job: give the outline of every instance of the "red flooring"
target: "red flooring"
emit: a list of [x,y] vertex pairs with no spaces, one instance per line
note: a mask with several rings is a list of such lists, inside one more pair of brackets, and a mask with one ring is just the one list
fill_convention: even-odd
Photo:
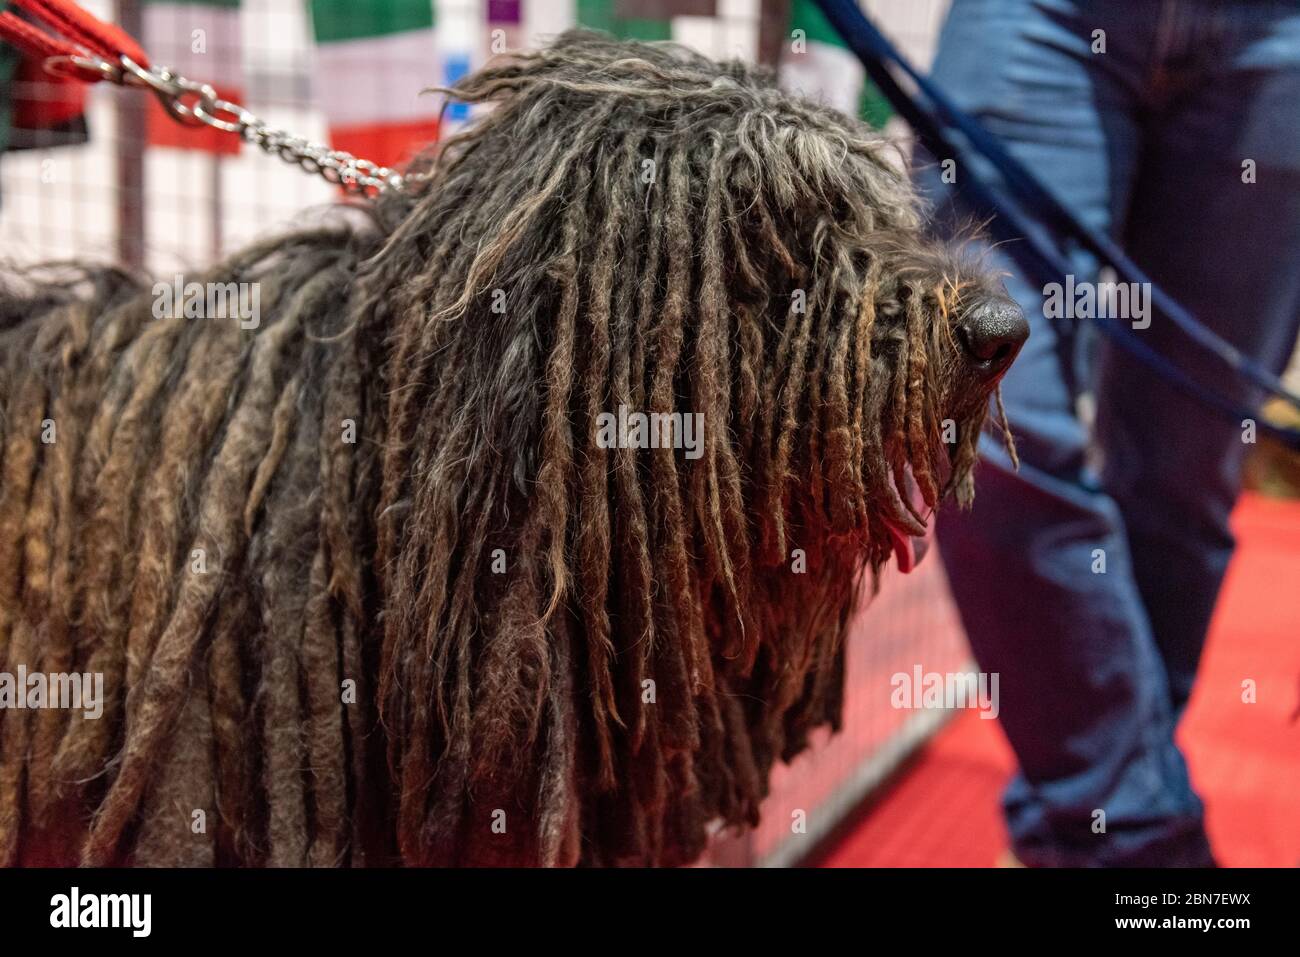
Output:
[[[1239,544],[1217,608],[1197,686],[1179,737],[1190,763],[1193,780],[1207,805],[1207,825],[1218,860],[1226,866],[1300,867],[1300,504],[1246,495],[1233,516]],[[996,723],[965,711],[934,738],[892,786],[830,850],[821,863],[834,867],[984,867],[993,865],[1007,845],[997,799],[1013,767],[1013,757]],[[1245,680],[1255,681],[1256,704],[1241,702]]]

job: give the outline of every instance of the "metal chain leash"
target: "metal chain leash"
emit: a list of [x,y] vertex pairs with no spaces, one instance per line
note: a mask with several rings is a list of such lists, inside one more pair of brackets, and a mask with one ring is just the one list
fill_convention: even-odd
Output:
[[384,191],[402,191],[408,186],[408,178],[389,168],[290,134],[286,131],[272,127],[246,108],[221,98],[210,84],[193,81],[162,65],[145,69],[123,54],[117,64],[96,56],[53,56],[45,61],[46,70],[68,76],[72,70],[80,70],[121,86],[142,88],[152,92],[172,117],[188,127],[206,126],[237,135],[264,151],[340,187],[348,193],[372,196]]

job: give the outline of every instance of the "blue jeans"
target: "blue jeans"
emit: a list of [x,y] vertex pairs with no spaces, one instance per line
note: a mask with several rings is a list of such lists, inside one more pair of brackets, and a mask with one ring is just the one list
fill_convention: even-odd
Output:
[[[1209,620],[1235,542],[1228,526],[1245,450],[1242,426],[1183,396],[1127,355],[1105,345],[1083,350],[1063,339],[1044,316],[1044,294],[1006,262],[1009,290],[1029,316],[1033,332],[1002,388],[1023,464],[1017,473],[987,435],[973,512],[942,516],[938,541],[975,656],[983,670],[1000,673],[1001,721],[1021,765],[1003,800],[1014,850],[1026,864],[1042,866],[1193,866],[1213,863],[1198,799],[1173,734],[1191,691]],[[954,0],[933,72],[937,84],[980,120],[1080,218],[1114,235],[1147,273],[1205,324],[1268,367],[1281,372],[1295,343],[1300,315],[1300,5],[1292,0]],[[1251,409],[1262,399],[1157,316],[1138,334],[1176,364]],[[1070,372],[1095,397],[1096,423],[1090,431],[1077,416]],[[943,216],[953,191],[932,171],[919,177]],[[1075,281],[1097,281],[1096,262],[1074,256]],[[1096,30],[1105,30],[1105,52],[1093,52]],[[1246,159],[1254,162],[1254,183],[1242,182]],[[994,175],[985,167],[956,175]]]

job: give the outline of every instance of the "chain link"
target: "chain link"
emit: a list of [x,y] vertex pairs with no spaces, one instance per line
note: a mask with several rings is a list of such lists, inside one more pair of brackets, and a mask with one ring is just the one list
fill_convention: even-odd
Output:
[[143,68],[125,56],[120,56],[120,66],[95,56],[50,57],[45,64],[47,70],[63,75],[77,69],[120,85],[142,88],[153,92],[169,115],[182,124],[195,127],[204,126],[235,134],[264,151],[323,179],[349,193],[371,196],[387,190],[400,191],[406,188],[407,180],[398,172],[345,152],[310,142],[269,125],[244,107],[220,98],[211,85],[190,80],[166,67]]

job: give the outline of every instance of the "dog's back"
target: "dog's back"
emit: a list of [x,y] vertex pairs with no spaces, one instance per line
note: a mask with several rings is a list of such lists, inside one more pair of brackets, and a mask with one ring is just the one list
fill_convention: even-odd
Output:
[[[10,277],[0,308],[3,487],[0,491],[0,649],[10,676],[25,668],[31,682],[86,676],[84,708],[53,701],[29,710],[13,701],[0,715],[0,861],[183,863],[336,863],[346,858],[366,755],[365,731],[374,724],[359,636],[375,612],[364,577],[366,525],[374,506],[362,500],[365,468],[376,456],[374,397],[362,396],[371,354],[348,329],[349,288],[373,242],[340,227],[253,248],[209,272],[149,288],[117,272],[48,267]],[[359,684],[352,709],[342,704],[345,679]],[[268,832],[292,843],[267,848]]]

